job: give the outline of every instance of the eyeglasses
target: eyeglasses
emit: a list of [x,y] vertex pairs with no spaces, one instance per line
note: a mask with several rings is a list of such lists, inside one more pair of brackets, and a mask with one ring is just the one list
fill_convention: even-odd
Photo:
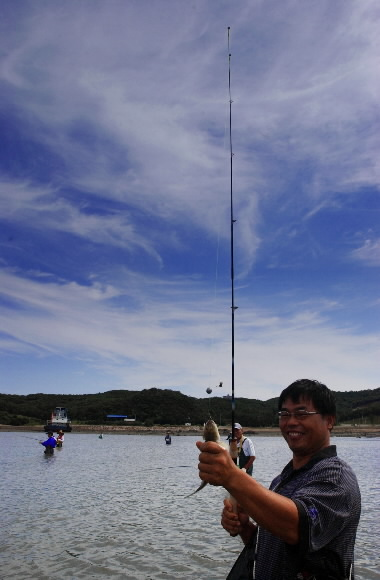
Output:
[[290,418],[292,415],[296,419],[302,420],[306,418],[311,415],[320,414],[319,412],[315,411],[298,410],[294,412],[282,411],[278,411],[278,416],[280,420],[286,420]]

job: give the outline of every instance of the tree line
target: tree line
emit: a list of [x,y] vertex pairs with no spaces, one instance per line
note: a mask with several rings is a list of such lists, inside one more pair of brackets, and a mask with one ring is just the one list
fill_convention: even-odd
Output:
[[[60,406],[68,408],[73,424],[108,424],[107,415],[112,414],[127,415],[132,418],[136,418],[136,425],[183,425],[187,423],[200,426],[210,416],[220,425],[228,425],[231,420],[231,399],[224,397],[196,398],[185,395],[176,390],[152,388],[138,391],[120,390],[113,390],[102,393],[73,395],[51,394],[40,393],[25,395],[0,394],[0,424],[12,425],[44,424],[55,407]],[[375,424],[380,423],[380,388],[357,391],[335,392],[338,412],[338,423]],[[273,398],[266,401],[244,398],[236,398],[235,419],[245,426],[256,427],[268,427],[278,424],[276,415],[278,398]]]

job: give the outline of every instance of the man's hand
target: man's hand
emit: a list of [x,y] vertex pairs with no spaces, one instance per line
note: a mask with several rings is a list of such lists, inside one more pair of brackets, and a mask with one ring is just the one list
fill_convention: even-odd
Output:
[[201,453],[199,455],[199,462],[198,466],[200,479],[212,485],[219,486],[225,486],[230,476],[237,468],[230,457],[229,452],[218,444],[213,442],[202,442],[198,441],[196,444]]
[[240,534],[245,544],[248,543],[257,526],[251,522],[247,513],[242,510],[238,503],[235,508],[233,504],[229,499],[224,499],[224,508],[222,512],[221,525],[231,536],[236,536]]

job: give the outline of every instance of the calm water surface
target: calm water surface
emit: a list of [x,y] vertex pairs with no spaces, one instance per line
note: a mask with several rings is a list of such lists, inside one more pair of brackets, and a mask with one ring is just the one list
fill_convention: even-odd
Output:
[[[131,579],[136,580],[185,579],[224,580],[241,548],[240,540],[230,538],[219,525],[224,490],[208,486],[193,498],[183,497],[198,487],[196,436],[172,437],[172,446],[166,446],[162,436],[106,435],[100,440],[97,434],[67,434],[63,449],[56,451],[53,457],[46,457],[35,433],[2,433],[0,437],[1,493],[0,566],[0,580],[28,580]],[[362,492],[363,510],[356,547],[356,580],[380,580],[378,552],[379,522],[378,498],[379,490],[380,439],[333,438],[340,456],[348,461],[355,469]],[[257,456],[254,472],[258,480],[266,487],[291,457],[284,441],[279,437],[259,437],[254,440]]]

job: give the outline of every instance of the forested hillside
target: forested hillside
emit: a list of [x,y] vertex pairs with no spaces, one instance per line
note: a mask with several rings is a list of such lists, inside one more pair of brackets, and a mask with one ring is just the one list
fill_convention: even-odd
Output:
[[[136,424],[155,425],[181,425],[185,423],[202,424],[210,414],[218,424],[229,424],[231,416],[231,402],[229,398],[213,397],[200,399],[187,396],[176,390],[151,388],[139,391],[113,390],[103,393],[83,395],[56,395],[39,393],[27,395],[0,394],[0,423],[12,425],[43,424],[50,416],[53,409],[57,406],[67,407],[73,423],[107,424],[106,414],[121,414],[136,418]],[[380,423],[380,388],[358,391],[336,392],[339,423],[360,423],[375,424]],[[244,425],[254,427],[264,427],[276,424],[277,398],[262,401],[254,399],[236,398],[236,420]]]

